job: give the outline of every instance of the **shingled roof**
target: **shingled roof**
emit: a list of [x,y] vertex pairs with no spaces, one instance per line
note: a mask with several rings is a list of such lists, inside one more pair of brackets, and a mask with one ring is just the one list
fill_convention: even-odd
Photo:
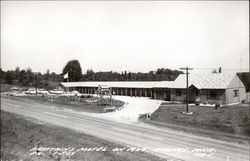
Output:
[[[189,87],[192,85],[199,89],[226,89],[230,83],[236,75],[235,73],[207,73],[199,74],[193,73],[195,74],[189,74]],[[173,84],[172,88],[186,88],[186,75],[184,74],[180,74],[176,79]]]

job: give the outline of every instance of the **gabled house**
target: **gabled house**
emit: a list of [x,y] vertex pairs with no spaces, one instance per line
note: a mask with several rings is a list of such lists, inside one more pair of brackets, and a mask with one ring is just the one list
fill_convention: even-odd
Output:
[[[218,102],[222,104],[228,104],[241,102],[242,100],[246,99],[246,88],[242,82],[236,74],[228,73],[209,73],[205,74],[190,74],[189,77],[189,102],[193,102],[197,100],[204,103],[214,103]],[[185,101],[186,97],[186,75],[184,74],[180,74],[176,79],[173,84],[171,88],[171,100]]]

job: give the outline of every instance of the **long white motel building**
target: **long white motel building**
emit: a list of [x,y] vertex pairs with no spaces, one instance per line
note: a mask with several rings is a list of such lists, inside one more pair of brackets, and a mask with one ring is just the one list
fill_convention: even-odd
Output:
[[[186,101],[186,74],[181,74],[173,81],[102,81],[80,82],[62,82],[61,84],[64,89],[71,91],[76,90],[84,94],[95,94],[97,90],[99,85],[104,86],[108,86],[112,88],[112,93],[116,95],[132,96],[139,97],[150,97],[153,99],[159,99],[169,101]],[[236,74],[228,73],[207,73],[205,74],[189,74],[189,102],[193,102],[197,100],[203,103],[214,103],[219,101],[222,104],[229,104],[241,102],[242,100],[246,99],[246,88],[243,83]]]

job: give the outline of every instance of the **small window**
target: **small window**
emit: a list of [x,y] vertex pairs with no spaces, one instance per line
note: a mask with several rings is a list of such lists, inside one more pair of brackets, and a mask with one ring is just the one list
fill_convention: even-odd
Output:
[[176,96],[181,96],[181,90],[176,90]]
[[234,90],[234,97],[238,97],[239,95],[239,90]]
[[199,96],[199,91],[197,89],[195,92],[196,97],[197,96]]

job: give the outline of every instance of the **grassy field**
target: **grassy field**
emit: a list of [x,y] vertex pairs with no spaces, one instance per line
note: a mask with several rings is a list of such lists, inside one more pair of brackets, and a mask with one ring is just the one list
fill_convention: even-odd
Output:
[[248,104],[242,104],[225,107],[220,107],[217,111],[212,107],[197,106],[193,105],[194,106],[189,106],[189,111],[194,113],[191,115],[184,115],[182,112],[186,110],[186,106],[184,104],[178,105],[165,105],[160,106],[152,115],[152,120],[148,121],[149,122],[163,126],[173,125],[173,127],[182,127],[195,129],[200,130],[200,129],[212,131],[220,133],[228,134],[238,136],[249,137],[250,133],[250,108]]
[[[131,152],[125,151],[121,152],[117,152],[111,151],[115,148],[129,148],[124,146],[91,136],[87,135],[71,130],[42,123],[32,119],[25,119],[21,116],[1,111],[1,160],[4,161],[21,161],[19,160],[28,161],[71,161],[75,160],[84,161],[161,161],[166,160],[144,152]],[[69,152],[71,148],[75,148],[72,152],[82,148],[90,148],[97,147],[95,148],[107,147],[106,151],[81,151],[74,154],[70,156],[70,154],[55,154],[55,151],[43,151],[40,156],[30,155],[33,151],[32,148],[37,147],[58,148],[62,148],[60,149],[72,147],[64,152]],[[35,148],[35,154],[39,154],[42,150],[38,151],[37,152]]]
[[[61,96],[57,98],[53,98],[52,97],[53,101],[51,101],[51,98],[46,96],[45,97],[39,96],[26,96],[24,97],[20,97],[26,99],[31,99],[37,101],[46,102],[51,104],[55,104],[64,105],[64,107],[69,108],[80,111],[84,111],[97,113],[101,113],[105,107],[109,106],[111,105],[103,105],[105,106],[98,105],[98,102],[86,102],[96,100],[96,98],[80,98],[80,99],[73,96],[69,97],[65,96]],[[114,102],[113,106],[118,107],[122,107],[124,104],[124,102],[117,100],[113,100],[115,99],[111,100]]]

